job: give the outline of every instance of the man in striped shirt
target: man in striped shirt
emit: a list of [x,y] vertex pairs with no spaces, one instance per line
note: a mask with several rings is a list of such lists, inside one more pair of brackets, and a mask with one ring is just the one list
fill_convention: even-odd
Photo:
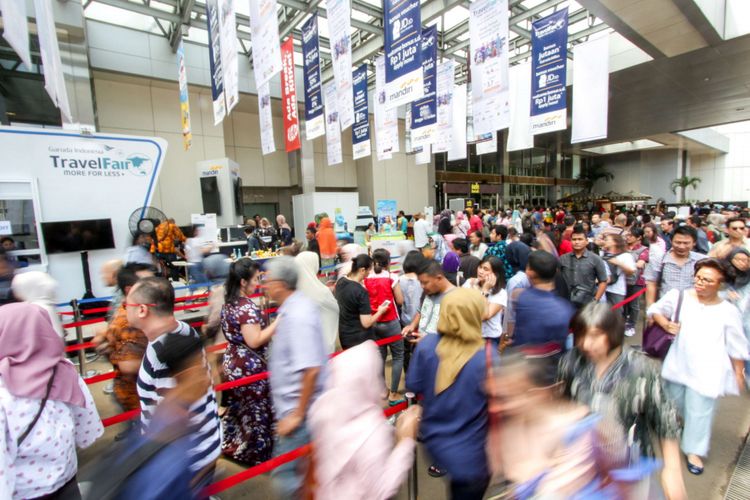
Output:
[[[165,341],[169,335],[199,336],[195,330],[184,322],[177,321],[174,316],[174,290],[170,282],[163,278],[152,277],[142,279],[133,286],[128,294],[124,304],[129,324],[143,331],[149,341],[137,378],[137,388],[141,410],[141,423],[144,430],[148,427],[160,402],[164,399],[165,393],[176,386],[165,362]],[[221,451],[221,430],[213,388],[209,385],[204,395],[188,408],[191,413],[189,433],[192,441],[190,450],[191,470],[195,476],[193,481],[200,482],[209,481]],[[203,351],[204,363],[208,369]]]

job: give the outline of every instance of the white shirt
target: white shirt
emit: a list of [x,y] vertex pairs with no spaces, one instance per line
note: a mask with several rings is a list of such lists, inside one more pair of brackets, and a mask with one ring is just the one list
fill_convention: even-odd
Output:
[[[610,293],[626,296],[627,287],[625,270],[618,266],[619,276],[615,283],[608,285],[606,291]],[[611,260],[624,264],[628,268],[635,271],[636,267],[636,263],[632,255],[627,252],[624,252]]]
[[431,228],[430,224],[424,219],[419,219],[421,220],[416,221],[413,227],[414,232],[415,244],[416,248],[420,249],[428,245],[429,241],[428,237],[428,233]]
[[83,448],[90,446],[103,432],[103,427],[92,397],[85,383],[79,376],[78,382],[85,398],[85,409],[59,401],[48,400],[35,426],[18,449],[16,445],[17,440],[29,427],[41,404],[41,400],[13,396],[8,391],[0,377],[0,499],[34,498],[56,492],[77,473],[76,447]]
[[[505,289],[501,289],[498,293],[487,296],[487,299],[490,304],[498,304],[503,308],[499,312],[487,320],[482,321],[482,338],[499,338],[503,332],[503,312],[507,305],[507,293]],[[463,288],[472,288],[472,285],[475,279],[471,279],[464,283]]]
[[470,248],[470,254],[480,259],[480,260],[483,259],[488,248],[486,244],[482,242],[481,241],[477,249],[472,248],[474,247]]
[[[730,359],[750,359],[750,346],[743,333],[741,315],[737,308],[725,300],[712,306],[701,304],[690,289],[683,294],[683,301],[678,321],[681,325],[680,331],[668,353],[662,367],[662,377],[667,380],[687,386],[705,397],[714,398],[727,394],[737,395],[739,393]],[[647,313],[650,318],[655,312],[671,319],[678,303],[679,291],[675,289],[670,291],[648,309]]]

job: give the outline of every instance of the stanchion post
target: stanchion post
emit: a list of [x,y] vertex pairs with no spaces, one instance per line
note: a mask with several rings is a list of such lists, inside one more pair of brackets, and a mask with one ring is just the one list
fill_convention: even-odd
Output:
[[[417,457],[417,452],[415,448],[413,463],[408,479],[408,500],[416,500],[418,496],[418,480]],[[405,397],[409,407],[416,404],[416,395],[412,392],[406,392]]]
[[[83,344],[83,337],[82,328],[79,324],[82,318],[81,315],[79,304],[77,299],[73,299],[72,304],[73,311],[74,315],[74,320],[76,324],[75,330],[78,344]],[[78,352],[79,366],[79,370],[82,377],[85,377],[86,372],[85,367],[85,349],[79,349]]]

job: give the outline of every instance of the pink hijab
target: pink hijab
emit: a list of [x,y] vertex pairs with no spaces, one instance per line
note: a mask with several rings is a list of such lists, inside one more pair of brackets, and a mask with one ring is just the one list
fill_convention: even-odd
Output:
[[[383,362],[376,344],[371,340],[343,352],[330,361],[327,388],[311,407],[309,419],[314,440],[314,452],[318,458],[316,464],[318,480],[322,485],[334,480],[357,453],[369,453],[363,445],[373,433],[386,431],[392,433],[384,416],[381,404],[381,395],[384,385],[383,374]],[[382,446],[392,447],[394,443],[385,441]]]
[[14,396],[42,400],[53,369],[57,365],[54,382],[50,391],[49,399],[66,403],[85,408],[85,398],[78,384],[79,377],[74,366],[63,358],[64,343],[53,327],[47,312],[37,305],[26,303],[15,303],[0,307],[0,377],[8,391]]

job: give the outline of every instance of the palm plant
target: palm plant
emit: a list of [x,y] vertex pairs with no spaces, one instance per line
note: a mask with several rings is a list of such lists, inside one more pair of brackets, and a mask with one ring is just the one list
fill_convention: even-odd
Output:
[[675,179],[671,182],[670,187],[671,191],[675,194],[677,193],[677,188],[681,189],[680,203],[685,203],[686,188],[690,187],[696,190],[698,185],[702,180],[698,177],[683,176]]
[[577,178],[578,182],[584,187],[588,193],[592,193],[594,186],[598,180],[603,180],[608,183],[614,179],[614,174],[606,170],[604,164],[600,163],[592,163],[582,169]]

